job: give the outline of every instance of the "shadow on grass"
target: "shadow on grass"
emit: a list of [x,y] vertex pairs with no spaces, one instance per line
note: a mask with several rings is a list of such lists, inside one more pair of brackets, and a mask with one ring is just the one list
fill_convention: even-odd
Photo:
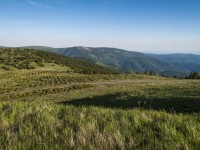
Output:
[[180,97],[160,98],[155,98],[135,97],[131,97],[126,93],[116,93],[118,94],[110,95],[106,95],[89,98],[81,99],[77,99],[69,101],[59,102],[59,104],[65,105],[84,106],[95,106],[109,108],[114,108],[129,109],[138,108],[156,110],[163,110],[168,112],[183,113],[187,113],[200,112],[200,99],[198,98],[190,98]]

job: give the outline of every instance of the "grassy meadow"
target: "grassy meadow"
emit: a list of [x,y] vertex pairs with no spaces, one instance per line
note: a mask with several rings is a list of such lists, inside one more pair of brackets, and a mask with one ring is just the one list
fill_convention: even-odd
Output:
[[0,71],[0,101],[0,149],[160,149],[179,149],[177,150],[188,149],[196,150],[200,149],[200,80],[173,79],[154,76],[130,74],[126,74],[104,75],[100,74],[92,75],[83,74],[60,70],[43,70],[38,68],[34,70],[26,70]]
[[200,118],[198,114],[173,114],[162,111],[145,110],[137,108],[138,109],[130,109],[122,110],[124,109],[103,108],[92,106],[87,107],[83,106],[78,107],[71,105],[58,105],[50,103],[26,102],[16,102],[12,103],[1,103],[0,108],[1,113],[0,118],[1,123],[0,128],[0,148],[3,149],[199,149],[200,147]]

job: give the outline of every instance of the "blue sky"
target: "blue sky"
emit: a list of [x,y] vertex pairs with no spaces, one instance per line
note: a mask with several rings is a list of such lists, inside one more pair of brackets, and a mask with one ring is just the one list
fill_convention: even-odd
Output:
[[99,47],[112,47],[121,48],[134,51],[138,51],[150,53],[196,53],[200,54],[200,0],[0,0],[0,45],[5,46],[19,46],[38,45],[56,47],[84,46]]

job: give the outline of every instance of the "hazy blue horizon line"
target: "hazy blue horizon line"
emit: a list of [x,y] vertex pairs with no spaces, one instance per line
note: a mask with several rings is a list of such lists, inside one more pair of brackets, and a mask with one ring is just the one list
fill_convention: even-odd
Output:
[[[138,52],[146,54],[153,54],[160,55],[164,54],[162,55],[175,54],[183,54],[187,55],[191,54],[196,55],[200,55],[200,53],[195,53],[181,52],[167,53],[169,52],[164,53],[154,52],[150,53],[152,52],[141,52],[144,50],[138,50],[140,51],[136,50],[131,50],[123,48],[112,47],[100,46],[95,47],[87,46],[72,46],[66,47],[68,46],[64,47],[56,47],[48,46],[32,45],[28,45],[26,46],[0,46],[1,49],[1,47],[8,48],[14,48],[29,47],[45,47],[57,49],[60,48],[68,48],[79,47],[94,48],[112,48],[121,50],[134,52]],[[171,51],[173,50],[168,50]],[[146,51],[145,49],[144,51]],[[148,51],[150,51],[149,49]]]

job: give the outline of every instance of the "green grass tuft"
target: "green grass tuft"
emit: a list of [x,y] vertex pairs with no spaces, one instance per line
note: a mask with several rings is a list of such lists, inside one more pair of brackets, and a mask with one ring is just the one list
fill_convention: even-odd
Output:
[[44,103],[32,102],[15,102],[10,104],[6,103],[0,103],[0,149],[199,149],[200,147],[200,129],[199,131],[200,121],[199,114],[192,114],[188,115],[178,114],[171,114],[161,111],[159,112],[155,111],[136,109],[132,110],[112,109],[108,109],[96,107],[81,107],[57,105],[43,102]]

